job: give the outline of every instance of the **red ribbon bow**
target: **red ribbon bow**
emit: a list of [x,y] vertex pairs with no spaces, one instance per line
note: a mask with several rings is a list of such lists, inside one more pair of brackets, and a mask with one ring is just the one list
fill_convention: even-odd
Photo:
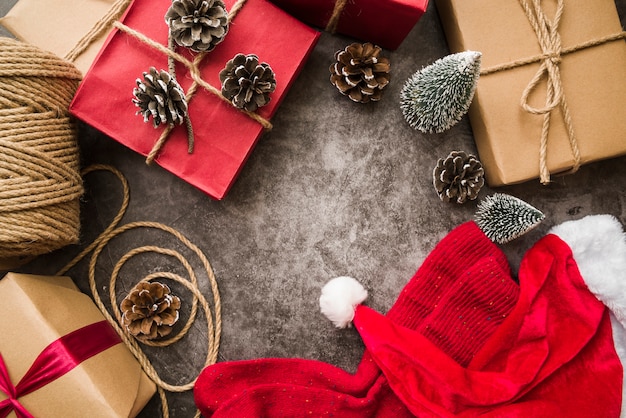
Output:
[[78,329],[52,342],[41,352],[32,365],[16,386],[13,385],[10,379],[8,370],[0,353],[0,391],[6,394],[9,398],[0,402],[0,418],[5,418],[14,410],[18,418],[34,418],[32,414],[19,402],[18,398],[36,390],[55,380],[70,371],[82,362],[121,342],[120,338],[107,321],[103,320]]

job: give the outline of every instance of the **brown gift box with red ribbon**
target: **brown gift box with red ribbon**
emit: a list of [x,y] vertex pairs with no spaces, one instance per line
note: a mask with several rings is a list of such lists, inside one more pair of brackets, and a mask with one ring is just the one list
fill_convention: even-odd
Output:
[[350,36],[363,41],[368,41],[385,48],[393,50],[397,49],[427,9],[428,0],[270,0],[275,4],[302,21],[316,27],[332,32]]
[[[541,9],[535,9],[531,0],[437,0],[436,3],[451,51],[475,50],[482,53],[482,68],[469,116],[480,159],[484,165],[486,178],[491,187],[519,183],[539,177],[543,183],[550,182],[550,174],[574,171],[579,165],[626,154],[626,45],[614,0],[545,0],[538,3]],[[529,94],[523,108],[522,99],[525,92]],[[533,29],[533,20],[537,23],[538,32]]]
[[135,417],[156,392],[156,386],[145,374],[136,360],[90,298],[78,290],[69,277],[51,277],[10,273],[0,280],[0,349],[0,416],[19,417],[56,417],[60,418]]

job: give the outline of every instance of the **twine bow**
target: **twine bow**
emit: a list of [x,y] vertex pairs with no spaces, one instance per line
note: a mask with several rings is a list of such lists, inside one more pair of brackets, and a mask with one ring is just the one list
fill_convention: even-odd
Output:
[[[551,112],[558,107],[560,107],[574,161],[572,168],[565,173],[575,173],[581,165],[581,157],[570,114],[563,90],[559,65],[561,61],[562,56],[583,49],[626,38],[626,32],[610,35],[595,39],[567,48],[562,47],[560,35],[558,31],[564,8],[564,0],[558,0],[554,18],[550,20],[546,15],[541,4],[541,0],[518,0],[537,38],[542,53],[539,55],[487,68],[481,71],[481,75],[485,75],[514,68],[533,63],[540,62],[539,68],[522,93],[520,104],[526,112],[537,115],[543,115],[543,122],[540,143],[539,160],[540,180],[543,185],[550,183],[550,174],[547,164],[547,154],[548,136],[551,118]],[[546,82],[546,94],[545,107],[533,107],[528,103],[529,97],[544,78]]]
[[328,32],[332,34],[336,32],[337,26],[341,15],[348,1],[349,0],[336,0],[331,17],[330,18],[325,29]]
[[[539,159],[540,179],[542,184],[550,183],[550,174],[547,165],[547,146],[551,115],[552,111],[560,105],[574,161],[570,172],[576,172],[580,166],[581,157],[574,131],[569,110],[563,91],[559,65],[561,61],[561,38],[558,30],[563,11],[563,0],[558,0],[556,13],[553,22],[549,20],[542,9],[540,0],[533,0],[531,7],[526,1],[520,0],[521,5],[536,35],[542,51],[546,58],[541,61],[541,65],[533,78],[522,93],[521,104],[526,112],[544,116],[540,145],[540,155]],[[546,103],[541,109],[528,104],[528,97],[545,76],[547,84]]]
[[[151,39],[145,35],[125,25],[119,21],[115,21],[112,26],[137,39],[143,43],[164,54],[168,57],[168,61],[175,61],[186,67],[193,82],[186,94],[186,99],[188,103],[191,101],[199,86],[235,108],[260,124],[266,129],[271,129],[272,125],[270,121],[255,113],[242,109],[237,108],[225,97],[221,93],[221,91],[214,87],[202,78],[199,67],[202,61],[206,57],[207,52],[198,53],[191,61],[180,54],[165,46]],[[158,153],[167,139],[174,126],[168,124],[165,128],[151,150],[146,159],[146,163],[150,164],[156,157]],[[245,4],[246,0],[238,0],[233,6],[229,12],[228,21],[229,25],[234,18]]]

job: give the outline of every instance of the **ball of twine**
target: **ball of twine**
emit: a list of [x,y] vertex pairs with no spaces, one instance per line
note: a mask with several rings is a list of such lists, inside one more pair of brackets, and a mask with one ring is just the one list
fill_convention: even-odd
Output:
[[77,241],[80,227],[79,210],[79,199],[82,193],[82,182],[80,173],[76,126],[69,114],[69,105],[82,77],[81,73],[71,63],[31,45],[8,38],[0,38],[0,265],[8,266],[18,264],[26,258],[50,252]]

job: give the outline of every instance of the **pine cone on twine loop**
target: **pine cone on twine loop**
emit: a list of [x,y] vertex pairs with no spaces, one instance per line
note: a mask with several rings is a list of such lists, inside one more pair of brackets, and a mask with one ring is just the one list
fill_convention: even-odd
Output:
[[455,201],[458,203],[463,203],[467,201],[476,199],[480,190],[484,184],[484,170],[481,163],[475,156],[462,151],[453,151],[445,158],[439,159],[436,166],[433,171],[433,184],[441,200],[446,202]]
[[370,43],[354,43],[335,53],[336,62],[329,67],[331,74],[330,81],[342,94],[348,96],[352,101],[363,103],[380,100],[383,88],[390,82],[390,63],[388,58],[380,56],[382,49]]
[[274,72],[267,63],[259,63],[258,57],[253,54],[246,55],[238,53],[235,57],[227,62],[225,68],[220,72],[219,77],[222,84],[221,94],[227,99],[237,108],[253,112],[270,102],[270,94],[276,89],[276,81]]
[[177,44],[181,46],[189,48],[197,52],[210,51],[214,49],[224,38],[228,31],[229,24],[228,19],[228,13],[222,0],[174,0],[167,12],[165,16],[165,20],[170,29],[170,33]]
[[187,115],[188,107],[184,91],[178,82],[166,71],[150,67],[149,71],[143,73],[143,82],[139,77],[136,81],[137,86],[133,91],[134,97],[132,101],[139,109],[136,114],[143,114],[144,122],[148,122],[151,116],[153,119],[153,125],[156,129],[160,124],[182,124]]
[[123,300],[120,305],[123,324],[129,332],[136,337],[143,337],[150,340],[160,337],[164,337],[170,334],[172,330],[172,326],[176,323],[179,317],[179,310],[181,306],[181,302],[179,298],[171,294],[170,288],[166,285],[159,282],[140,281]]

